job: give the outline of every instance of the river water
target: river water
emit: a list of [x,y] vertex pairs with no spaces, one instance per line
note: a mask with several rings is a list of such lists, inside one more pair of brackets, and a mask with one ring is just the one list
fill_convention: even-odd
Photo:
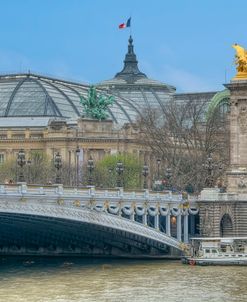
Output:
[[78,302],[97,301],[118,301],[134,301],[139,302],[150,301],[165,301],[169,302],[178,301],[199,302],[203,301],[218,302],[222,301],[227,302],[235,301],[242,302],[247,302],[247,267],[217,267],[209,266],[205,267],[184,265],[177,261],[166,261],[154,260],[150,261],[138,260],[124,260],[65,258],[22,258],[2,257],[0,261],[0,301],[9,302],[65,302],[74,301]]

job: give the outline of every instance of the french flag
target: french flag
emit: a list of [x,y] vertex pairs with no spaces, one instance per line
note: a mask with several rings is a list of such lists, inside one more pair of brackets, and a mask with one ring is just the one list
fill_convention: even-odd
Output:
[[129,18],[126,23],[123,23],[119,25],[119,29],[123,29],[124,28],[132,26],[131,25],[131,18]]

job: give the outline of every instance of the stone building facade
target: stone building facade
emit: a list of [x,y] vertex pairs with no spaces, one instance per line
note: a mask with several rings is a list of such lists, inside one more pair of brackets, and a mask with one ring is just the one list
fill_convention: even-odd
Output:
[[33,74],[9,74],[0,76],[0,163],[16,156],[21,147],[25,150],[27,158],[30,151],[35,150],[43,151],[52,159],[57,151],[62,155],[62,159],[70,166],[76,165],[76,149],[80,148],[80,160],[85,164],[90,155],[96,160],[103,158],[105,154],[113,154],[126,152],[136,154],[140,161],[148,163],[151,172],[149,176],[151,179],[156,170],[155,157],[150,151],[140,140],[140,134],[135,124],[146,109],[153,109],[162,114],[167,102],[171,100],[182,102],[191,99],[201,102],[210,101],[217,92],[189,93],[177,94],[174,86],[170,85],[148,78],[146,74],[139,70],[137,58],[134,49],[132,36],[130,37],[122,71],[118,72],[113,79],[104,81],[95,85],[99,94],[110,95],[114,97],[114,104],[108,108],[108,120],[104,121],[91,120],[86,118],[80,101],[81,97],[87,97],[89,85]]
[[211,188],[207,188],[202,191],[199,203],[200,207],[200,227],[202,235],[207,236],[247,236],[247,152],[246,154],[247,146],[247,80],[233,80],[228,84],[224,85],[230,90],[230,114],[229,118],[230,136],[230,165],[227,174],[227,193],[222,193],[217,189]]

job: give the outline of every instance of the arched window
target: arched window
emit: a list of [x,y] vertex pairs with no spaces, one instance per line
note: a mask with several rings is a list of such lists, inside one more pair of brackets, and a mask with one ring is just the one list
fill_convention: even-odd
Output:
[[221,237],[229,237],[233,236],[233,225],[232,220],[229,214],[224,214],[221,220],[220,225],[220,233]]

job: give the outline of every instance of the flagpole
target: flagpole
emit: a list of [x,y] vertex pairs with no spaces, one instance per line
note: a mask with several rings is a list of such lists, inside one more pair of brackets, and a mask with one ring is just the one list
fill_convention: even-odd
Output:
[[[132,28],[131,24],[132,22],[130,24],[130,34],[132,37]],[[132,14],[130,14],[130,20],[132,21]]]

